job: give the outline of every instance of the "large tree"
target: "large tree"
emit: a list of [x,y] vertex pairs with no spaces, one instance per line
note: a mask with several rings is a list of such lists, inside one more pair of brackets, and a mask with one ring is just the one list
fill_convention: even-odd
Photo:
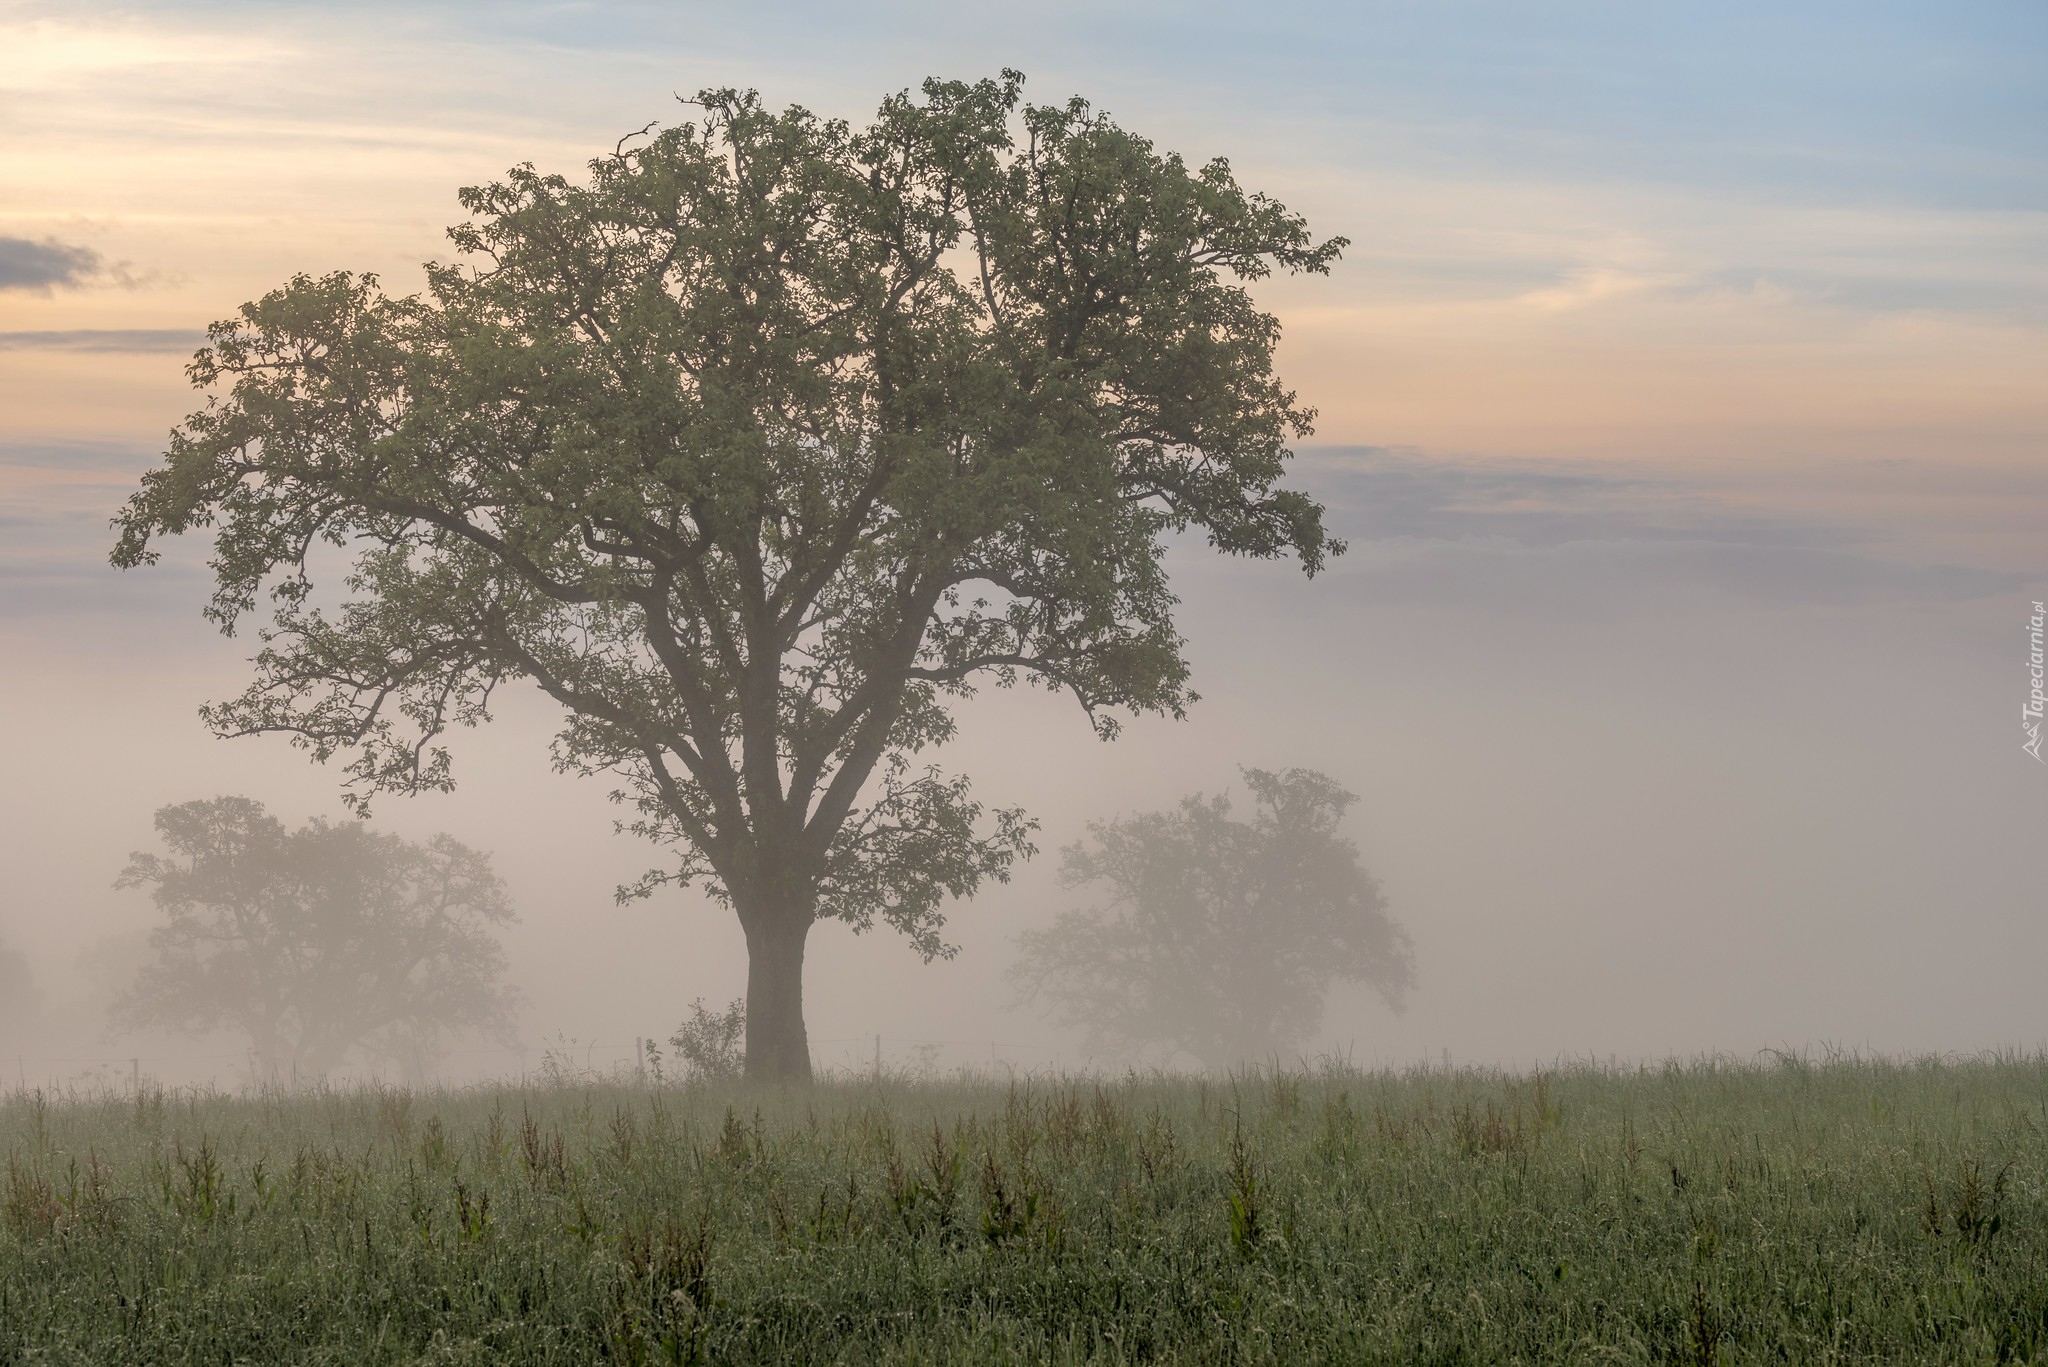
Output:
[[[220,733],[288,732],[321,759],[346,755],[354,797],[448,786],[447,727],[479,723],[500,684],[529,679],[566,710],[554,757],[564,771],[619,775],[632,829],[672,849],[674,859],[622,895],[698,879],[738,914],[748,947],[747,1075],[808,1077],[800,985],[807,933],[820,917],[894,924],[926,957],[944,953],[942,907],[1029,854],[1030,821],[982,806],[924,756],[955,729],[948,705],[981,683],[1032,680],[1071,693],[1104,737],[1130,712],[1180,713],[1192,696],[1162,564],[1165,537],[1193,529],[1230,554],[1297,557],[1311,574],[1336,551],[1312,499],[1278,486],[1288,449],[1313,417],[1273,374],[1277,324],[1242,287],[1274,270],[1326,272],[1344,241],[1314,242],[1301,218],[1238,185],[1223,160],[1192,168],[1088,107],[1022,104],[1020,75],[890,97],[864,130],[729,90],[701,94],[695,121],[627,139],[580,183],[525,167],[460,195],[472,218],[450,232],[467,261],[429,266],[425,295],[389,299],[369,276],[300,277],[214,327],[190,374],[214,396],[184,423],[119,520],[118,566],[149,562],[161,536],[214,527],[212,619],[230,631],[270,593],[270,619],[249,691],[205,712]],[[322,608],[313,584],[326,542],[353,555],[343,598]]]
[[1358,850],[1338,829],[1355,797],[1323,773],[1298,769],[1277,773],[1252,769],[1242,774],[1254,802],[1249,821],[1233,816],[1228,795],[1187,797],[1176,809],[1091,824],[1088,839],[1065,850],[1062,879],[1069,888],[1100,888],[1105,904],[1063,912],[1049,928],[1023,933],[1014,973],[1028,997],[1042,999],[1061,1022],[1083,1029],[1089,1049],[1122,1057],[1157,1049],[1190,1055],[1212,1069],[1289,1057],[1320,1025],[1329,988],[1338,979],[1368,984],[1398,1008],[1413,978],[1409,937],[1388,915],[1378,882],[1360,865]]
[[152,957],[113,1007],[118,1026],[191,1031],[234,1029],[249,1038],[259,1077],[316,1079],[339,1065],[352,1050],[418,1065],[448,1036],[473,1031],[510,1043],[516,995],[501,982],[506,962],[494,931],[514,918],[508,897],[487,856],[442,835],[420,844],[352,822],[314,821],[292,832],[247,797],[224,797],[163,807],[154,821],[167,852],[134,854],[116,886],[148,888],[163,921],[151,932]]

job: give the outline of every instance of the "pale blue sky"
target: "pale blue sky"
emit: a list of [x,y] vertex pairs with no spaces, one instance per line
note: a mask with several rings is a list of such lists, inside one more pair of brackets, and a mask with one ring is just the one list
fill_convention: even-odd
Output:
[[[1333,279],[1262,291],[1289,326],[1290,368],[1326,416],[1324,439],[1484,454],[1699,456],[1768,447],[1807,454],[1926,454],[1901,433],[1940,433],[1944,452],[2010,460],[2048,435],[2048,410],[2033,379],[2048,362],[2048,8],[2018,4],[705,5],[11,4],[0,11],[0,236],[96,251],[108,269],[78,289],[0,291],[0,333],[194,327],[295,269],[378,268],[403,287],[456,213],[451,191],[524,159],[567,171],[645,120],[685,117],[670,95],[728,82],[853,118],[927,74],[973,77],[1016,65],[1039,100],[1084,93],[1140,131],[1191,156],[1229,155],[1248,183],[1271,190],[1356,245]],[[13,360],[15,427],[57,436],[125,430],[103,403],[80,399],[75,367]],[[175,370],[157,361],[129,397],[131,419],[156,431],[177,402]]]
[[[874,86],[927,74],[974,76],[1010,64],[1041,75],[1040,97],[1060,95],[1044,78],[1076,80],[1105,103],[1129,90],[1163,101],[1171,90],[1255,137],[1301,138],[1303,153],[1340,159],[1377,134],[1382,155],[1417,165],[1514,177],[1590,177],[1720,188],[1798,200],[2005,209],[2048,208],[2048,9],[2032,3],[1452,3],[1128,4],[346,4],[157,6],[134,11],[160,18],[182,13],[203,26],[264,30],[287,8],[304,23],[316,15],[382,42],[525,52],[534,61],[566,60],[557,76],[608,85],[588,63],[666,67],[687,91],[694,60],[753,66],[771,90],[777,77],[864,103]],[[448,98],[416,92],[423,108],[473,102],[537,112],[531,90],[488,93],[457,75]]]

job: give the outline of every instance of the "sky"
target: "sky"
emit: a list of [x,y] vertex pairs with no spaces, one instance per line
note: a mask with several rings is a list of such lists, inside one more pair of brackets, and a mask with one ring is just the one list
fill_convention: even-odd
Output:
[[[148,922],[146,903],[110,883],[162,804],[241,791],[290,820],[339,813],[335,778],[274,740],[215,741],[195,710],[240,688],[248,648],[202,623],[203,546],[128,575],[106,569],[107,520],[197,396],[182,371],[206,324],[301,271],[370,270],[407,292],[461,214],[453,192],[523,162],[569,173],[700,88],[731,85],[854,120],[919,79],[1024,70],[1034,99],[1082,95],[1164,148],[1213,157],[1352,245],[1330,277],[1262,282],[1254,294],[1283,321],[1280,372],[1321,415],[1293,468],[1353,550],[1319,579],[1176,547],[1170,556],[1201,702],[1186,722],[1142,721],[1111,746],[1042,694],[978,698],[949,757],[987,799],[1039,815],[1047,853],[1010,885],[953,909],[957,960],[925,966],[899,941],[823,927],[810,954],[810,1027],[821,1064],[885,1053],[1044,1068],[1083,1060],[1003,984],[1011,936],[1065,906],[1052,853],[1096,820],[1231,786],[1238,766],[1324,768],[1361,795],[1349,827],[1416,943],[1418,986],[1405,1013],[1340,989],[1315,1050],[1370,1062],[1532,1062],[1831,1046],[1905,1052],[2048,1046],[2038,967],[2048,959],[2048,768],[2021,752],[2028,617],[2048,582],[2048,11],[2035,4],[1528,4],[1410,5],[0,4],[0,940],[28,958],[43,1004],[37,1024],[0,1027],[24,1080],[143,1054],[176,1077],[232,1068],[220,1044],[107,1038],[90,1025],[108,971]],[[602,788],[548,771],[549,710],[528,698],[461,746],[455,795],[382,804],[377,821],[415,836],[443,829],[496,854],[525,917],[507,943],[529,1003],[524,1054],[451,1059],[474,1073],[532,1065],[551,1044],[601,1061],[673,1028],[688,1000],[738,995],[744,956],[727,914],[684,897],[618,910],[609,894],[653,853],[613,834]]]

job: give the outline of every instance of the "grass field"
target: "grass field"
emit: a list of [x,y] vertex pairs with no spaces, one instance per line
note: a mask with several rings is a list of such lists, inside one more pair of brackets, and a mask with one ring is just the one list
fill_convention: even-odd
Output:
[[1480,1072],[1274,1074],[1221,1081],[1169,1078],[837,1082],[784,1092],[593,1085],[243,1097],[146,1091],[139,1097],[12,1096],[0,1102],[0,1361],[37,1363],[1562,1362],[1986,1363],[2048,1361],[2048,1058],[1959,1062],[1704,1063],[1640,1070],[1567,1069],[1524,1078]]

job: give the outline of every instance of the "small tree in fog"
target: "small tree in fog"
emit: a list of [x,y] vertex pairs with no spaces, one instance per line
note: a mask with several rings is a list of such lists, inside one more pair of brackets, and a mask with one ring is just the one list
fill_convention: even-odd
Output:
[[1160,1048],[1189,1054],[1211,1068],[1288,1056],[1321,1025],[1328,988],[1338,980],[1368,983],[1397,1010],[1413,977],[1409,937],[1387,914],[1380,888],[1337,827],[1356,798],[1322,773],[1298,769],[1283,772],[1243,771],[1255,808],[1250,820],[1235,819],[1228,796],[1186,798],[1175,810],[1090,825],[1090,839],[1065,849],[1062,882],[1068,888],[1100,888],[1104,904],[1063,913],[1050,928],[1020,935],[1021,958],[1013,970],[1027,998],[1044,1000],[1057,1021],[1083,1029],[1088,1049],[1124,1057]]
[[290,832],[250,798],[224,797],[163,807],[154,820],[167,852],[134,854],[116,886],[148,888],[164,921],[151,934],[153,956],[113,1007],[116,1024],[200,1033],[227,1028],[248,1036],[261,1076],[316,1078],[338,1066],[351,1051],[417,1063],[434,1054],[448,1035],[470,1031],[511,1043],[515,994],[501,982],[506,962],[493,930],[516,919],[488,857],[443,835],[418,844],[353,823],[314,822]]

